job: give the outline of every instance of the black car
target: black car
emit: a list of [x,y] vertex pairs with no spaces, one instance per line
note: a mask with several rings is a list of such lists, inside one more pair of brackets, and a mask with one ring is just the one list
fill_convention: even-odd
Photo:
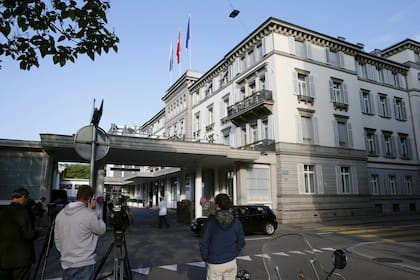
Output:
[[[268,206],[262,205],[246,205],[242,206],[233,206],[232,210],[233,210],[235,216],[239,218],[243,226],[244,232],[245,234],[250,233],[257,233],[262,232],[268,235],[272,235],[277,228],[278,224],[276,217],[274,213]],[[208,218],[204,216],[194,219],[191,224],[191,230],[195,233],[202,234]]]

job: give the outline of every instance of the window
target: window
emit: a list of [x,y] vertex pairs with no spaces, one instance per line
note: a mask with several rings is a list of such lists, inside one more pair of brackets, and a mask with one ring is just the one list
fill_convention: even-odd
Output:
[[346,85],[340,80],[334,79],[330,81],[330,97],[331,101],[333,104],[335,109],[343,109],[347,110],[348,106],[348,98],[347,89]]
[[315,175],[315,166],[313,165],[304,165],[304,171],[303,169],[304,179],[304,192],[307,194],[311,194],[315,193],[316,186]]
[[194,117],[194,124],[195,132],[193,134],[193,138],[195,139],[199,139],[200,137],[200,112],[197,112]]
[[295,71],[297,72],[293,72],[294,86],[294,94],[297,95],[299,101],[312,102],[313,102],[315,95],[313,81],[313,77],[306,71]]
[[336,146],[339,147],[349,148],[353,146],[352,129],[351,124],[347,122],[347,120],[339,118],[334,121],[335,122],[334,129],[335,134]]
[[258,136],[257,132],[258,132],[257,128],[257,124],[256,122],[251,124],[250,125],[250,143],[253,143],[258,141]]
[[389,118],[391,113],[390,111],[390,107],[389,98],[386,96],[388,95],[380,94],[378,96],[378,112],[381,117],[384,117]]
[[351,178],[350,167],[340,167],[340,171],[341,187],[341,192],[347,194],[347,193],[351,193]]
[[314,144],[314,133],[312,119],[311,117],[303,116],[301,116],[302,126],[302,135],[303,143],[306,144]]
[[327,62],[332,65],[337,66],[339,66],[339,55],[337,51],[329,49],[327,49]]
[[213,105],[212,105],[207,108],[208,110],[208,123],[209,125],[214,123],[214,118]]
[[412,184],[412,180],[411,176],[405,176],[404,181],[405,179],[406,193],[409,195],[413,194]]
[[242,126],[241,129],[242,143],[241,141],[242,146],[244,146],[248,143],[247,140],[247,133],[246,126]]
[[247,67],[246,62],[246,57],[244,56],[242,56],[240,60],[240,69],[243,73],[245,71]]
[[295,51],[297,56],[300,57],[304,58],[306,57],[306,53],[305,42],[303,41],[295,41]]
[[366,79],[367,77],[367,69],[366,64],[359,62],[358,62],[357,66],[357,70],[358,76],[362,79]]
[[374,114],[374,110],[373,105],[371,100],[371,96],[370,91],[366,90],[362,90],[361,93],[361,103],[362,113],[369,114]]
[[365,139],[366,149],[368,153],[368,156],[373,157],[374,157],[378,156],[379,152],[378,151],[378,141],[376,133],[375,135],[375,130],[371,129],[365,129]]
[[250,50],[248,53],[248,65],[251,66],[255,64],[255,59],[254,50]]
[[394,140],[392,134],[392,132],[383,132],[382,147],[383,147],[384,157],[389,158],[395,158],[395,149]]
[[406,114],[405,103],[401,98],[394,98],[394,105],[395,119],[404,121],[407,120]]
[[415,61],[416,63],[420,63],[420,52],[416,51],[418,52],[413,53],[415,54]]
[[410,159],[411,157],[410,140],[407,134],[399,134],[399,154],[401,159]]
[[261,43],[257,44],[256,49],[256,60],[258,61],[263,58],[263,45],[264,44]]
[[271,197],[269,177],[269,168],[251,168],[253,169],[248,169],[247,176],[248,181],[247,200],[250,201],[270,201]]
[[223,110],[223,115],[224,117],[228,116],[229,98],[230,100],[229,95],[225,95],[227,96],[224,96],[222,102],[223,102],[222,106]]
[[371,191],[373,195],[379,195],[380,191],[379,190],[379,179],[378,175],[371,175]]
[[262,122],[262,136],[261,134],[262,139],[269,139],[269,130],[268,119],[263,119]]
[[392,175],[390,175],[389,178],[390,194],[392,195],[396,195],[397,193],[397,187],[396,180],[396,176]]

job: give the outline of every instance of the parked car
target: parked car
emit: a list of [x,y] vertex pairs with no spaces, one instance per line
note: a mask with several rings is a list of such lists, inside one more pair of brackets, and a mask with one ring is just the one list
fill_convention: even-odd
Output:
[[[252,233],[257,233],[262,232],[268,235],[272,235],[276,231],[278,224],[276,216],[272,210],[268,206],[262,205],[246,205],[242,206],[233,206],[232,210],[233,210],[235,216],[239,218],[243,226],[244,232],[245,234]],[[191,229],[194,233],[201,234],[204,230],[208,217],[204,216],[203,217],[199,217],[193,220],[191,224]]]

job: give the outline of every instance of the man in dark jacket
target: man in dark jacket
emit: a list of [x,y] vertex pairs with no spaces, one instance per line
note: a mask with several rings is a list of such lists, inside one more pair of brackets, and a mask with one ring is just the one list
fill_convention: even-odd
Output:
[[199,242],[199,245],[202,258],[207,264],[207,280],[211,280],[222,279],[226,280],[230,279],[234,280],[237,273],[237,269],[236,258],[241,250],[245,245],[244,235],[241,222],[234,216],[231,210],[232,202],[227,194],[218,194],[215,199],[215,214],[209,217],[206,228],[202,237]]
[[34,262],[34,248],[33,241],[35,237],[35,233],[28,210],[24,206],[29,197],[29,192],[24,188],[18,188],[12,192],[12,200],[11,204],[0,209],[0,279],[13,279],[24,280],[29,279],[30,272],[32,263]]

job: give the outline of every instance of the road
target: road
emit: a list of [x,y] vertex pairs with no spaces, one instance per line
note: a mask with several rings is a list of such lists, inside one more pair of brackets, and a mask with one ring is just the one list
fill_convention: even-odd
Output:
[[[298,239],[282,243],[278,241],[275,246],[269,246],[273,250],[270,254],[270,261],[280,266],[289,260],[308,257],[315,252],[326,269],[331,267],[331,254],[334,249],[345,248],[348,252],[348,266],[340,272],[347,279],[420,279],[420,223],[416,219],[403,222],[388,222],[345,225],[312,223],[308,224],[280,225],[275,236],[286,233],[302,233],[312,245],[312,253],[302,247],[302,241]],[[205,279],[205,265],[201,260],[198,245],[198,237],[190,231],[189,225],[177,223],[174,211],[169,213],[170,228],[157,229],[157,211],[153,209],[144,209],[132,208],[133,218],[133,226],[125,231],[125,235],[129,262],[132,272],[133,279],[180,279]],[[247,235],[245,248],[238,259],[238,268],[248,270],[254,279],[262,280],[267,278],[264,268],[262,247],[273,237],[261,235]],[[61,271],[58,253],[52,243],[47,259],[44,279],[61,279]],[[97,251],[99,265],[115,238],[114,232],[111,227],[105,235],[100,238]],[[104,262],[104,266],[101,270],[100,276],[108,274],[113,271],[114,253],[119,252],[117,247]],[[36,243],[36,250],[39,257],[43,245],[47,244],[45,239],[39,239]],[[40,279],[44,260],[41,260],[36,279]],[[285,270],[292,270],[289,265]],[[114,279],[110,276],[106,279]]]

